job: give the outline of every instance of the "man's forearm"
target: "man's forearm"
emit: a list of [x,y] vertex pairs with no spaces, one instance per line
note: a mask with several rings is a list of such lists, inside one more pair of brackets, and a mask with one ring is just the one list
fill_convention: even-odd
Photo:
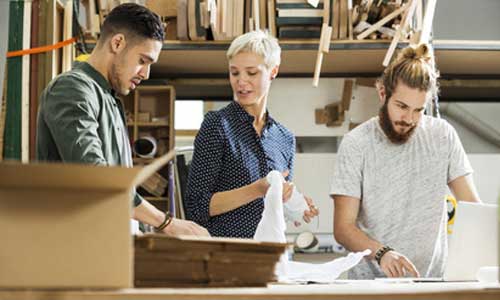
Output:
[[133,209],[133,218],[143,223],[148,224],[152,226],[157,227],[162,223],[166,215],[148,202],[148,201],[144,200],[139,205]]
[[364,232],[355,225],[341,225],[335,224],[335,230],[334,234],[336,240],[346,248],[351,251],[356,252],[363,251],[367,249],[371,250],[370,258],[374,259],[376,251],[384,245],[379,242],[372,239]]

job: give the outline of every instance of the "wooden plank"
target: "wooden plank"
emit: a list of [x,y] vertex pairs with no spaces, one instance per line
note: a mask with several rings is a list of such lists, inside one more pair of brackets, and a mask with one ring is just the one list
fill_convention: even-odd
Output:
[[392,40],[388,50],[382,64],[385,68],[388,66],[391,60],[397,45],[402,37],[402,33],[404,29],[408,23],[413,17],[416,7],[416,0],[410,0],[411,2],[409,7],[404,13],[402,19],[402,21],[395,35]]
[[350,40],[353,40],[353,20],[352,16],[353,12],[353,5],[352,0],[348,0],[348,29],[347,27],[348,32],[348,36]]
[[261,29],[268,29],[267,14],[267,7],[266,0],[260,0],[259,7],[260,26]]
[[[29,124],[30,114],[29,106],[30,104],[30,96],[29,92],[30,86],[30,56],[25,54],[22,58],[22,68],[21,113],[21,161],[26,164],[29,160],[30,128]],[[24,1],[24,5],[23,20],[24,20],[22,37],[23,49],[29,49],[31,44],[31,13],[32,1]]]
[[161,17],[177,17],[177,1],[175,0],[146,0],[145,2],[145,6],[149,8],[152,11]]
[[238,0],[238,9],[237,14],[238,12],[237,19],[237,29],[238,35],[242,35],[244,32],[244,14],[245,4],[245,0]]
[[234,16],[234,7],[233,9],[234,4],[234,0],[227,0],[226,3],[226,13],[225,15],[227,27],[226,26],[227,31],[225,32],[226,36],[231,40],[234,34],[233,32],[234,30],[234,24],[233,20]]
[[[63,35],[62,40],[66,40],[72,38],[72,33],[73,11],[73,0],[67,0],[64,7]],[[63,48],[62,66],[62,72],[66,72],[72,69],[71,68],[73,57],[73,44],[69,44]]]
[[[322,63],[323,63],[323,55],[325,52],[326,54],[325,49],[329,49],[329,44],[331,37],[332,32],[332,28],[326,23],[323,23],[321,32],[321,36],[318,51],[313,79],[313,84],[312,82],[313,87],[317,87],[319,85],[319,81]],[[324,45],[328,42],[328,46]]]
[[[38,38],[38,42],[37,46],[47,45],[47,36],[46,32],[47,24],[47,11],[49,6],[49,2],[42,0],[38,0],[38,20],[37,24],[38,34],[36,35]],[[51,52],[46,52],[36,55],[31,56],[36,57],[38,61],[37,66],[38,75],[37,78],[37,92],[34,96],[37,102],[42,92],[48,84],[46,79],[47,75],[46,69],[47,61],[47,57]]]
[[260,5],[259,0],[253,0],[253,4],[252,17],[254,21],[254,30],[258,30],[261,28],[260,23],[261,25],[260,18]]
[[5,126],[6,121],[7,99],[7,86],[8,82],[7,80],[8,76],[7,68],[5,68],[4,74],[3,85],[3,89],[1,98],[0,109],[0,163],[3,159],[4,140]]
[[376,31],[386,24],[388,22],[395,18],[405,11],[408,7],[408,3],[407,3],[392,12],[380,20],[364,31],[357,36],[357,40],[361,40],[367,37],[372,33]]
[[[30,160],[34,160],[36,156],[36,126],[37,122],[38,100],[38,81],[39,71],[38,73],[39,59],[40,55],[30,55],[30,63],[31,67],[30,78],[30,117],[29,115],[30,127],[29,129],[30,133],[30,146],[29,150],[30,154]],[[32,4],[31,25],[31,47],[34,48],[40,46],[38,42],[38,30],[39,20],[40,0],[33,0]]]
[[199,40],[198,36],[197,35],[197,24],[196,18],[197,20],[196,11],[196,0],[187,0],[187,11],[188,27],[188,31],[190,40]]
[[430,0],[426,1],[426,6],[424,18],[422,28],[422,32],[420,36],[420,40],[419,43],[429,43],[432,29],[432,25],[437,1],[435,0]]
[[269,27],[269,31],[272,36],[277,37],[276,19],[276,15],[275,0],[268,0],[268,15]]
[[343,112],[344,112],[349,110],[352,97],[353,87],[354,82],[351,80],[345,79],[344,82],[342,97],[341,101],[342,105],[342,108]]
[[329,27],[330,23],[330,16],[331,12],[330,7],[330,0],[329,0],[324,3],[323,12],[322,10],[323,23],[326,23]]
[[339,39],[346,39],[347,37],[347,11],[347,0],[340,0],[340,14],[339,35]]
[[189,40],[188,29],[188,21],[187,4],[187,0],[177,0],[177,36],[179,40]]
[[221,22],[222,26],[221,27],[222,29],[221,34],[223,35],[227,35],[228,29],[228,3],[226,3],[230,0],[221,0],[220,9],[221,7]]
[[332,39],[336,40],[339,39],[340,16],[340,1],[342,0],[333,0],[332,11],[333,20],[332,21],[332,29],[333,27],[332,35]]

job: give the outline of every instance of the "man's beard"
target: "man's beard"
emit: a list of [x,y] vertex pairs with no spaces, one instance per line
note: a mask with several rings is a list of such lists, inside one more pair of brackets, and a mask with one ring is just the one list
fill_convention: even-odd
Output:
[[387,137],[392,143],[400,145],[406,143],[412,135],[416,127],[416,124],[410,124],[403,121],[396,121],[394,124],[404,126],[410,128],[409,130],[403,133],[400,133],[396,131],[389,116],[388,107],[388,100],[386,100],[384,104],[379,111],[379,122],[382,129]]
[[123,88],[123,83],[122,83],[120,78],[121,74],[122,71],[120,66],[115,62],[111,65],[110,76],[110,83],[112,87],[112,89],[120,95],[122,96],[126,96],[129,94],[130,90],[125,88]]

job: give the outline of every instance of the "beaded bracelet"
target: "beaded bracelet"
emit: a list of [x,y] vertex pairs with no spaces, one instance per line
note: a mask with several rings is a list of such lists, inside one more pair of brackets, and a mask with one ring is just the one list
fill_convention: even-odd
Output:
[[395,250],[389,246],[384,246],[377,250],[377,251],[375,255],[375,259],[380,266],[380,263],[382,258],[387,252]]

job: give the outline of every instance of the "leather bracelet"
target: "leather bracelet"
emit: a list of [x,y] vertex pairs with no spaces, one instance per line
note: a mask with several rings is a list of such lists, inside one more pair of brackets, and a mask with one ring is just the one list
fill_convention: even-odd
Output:
[[168,211],[165,215],[165,218],[163,222],[157,227],[155,227],[155,232],[161,232],[172,222],[173,218],[169,212]]
[[389,246],[384,246],[377,250],[377,251],[375,255],[375,259],[380,266],[380,263],[382,258],[387,252],[395,250]]

